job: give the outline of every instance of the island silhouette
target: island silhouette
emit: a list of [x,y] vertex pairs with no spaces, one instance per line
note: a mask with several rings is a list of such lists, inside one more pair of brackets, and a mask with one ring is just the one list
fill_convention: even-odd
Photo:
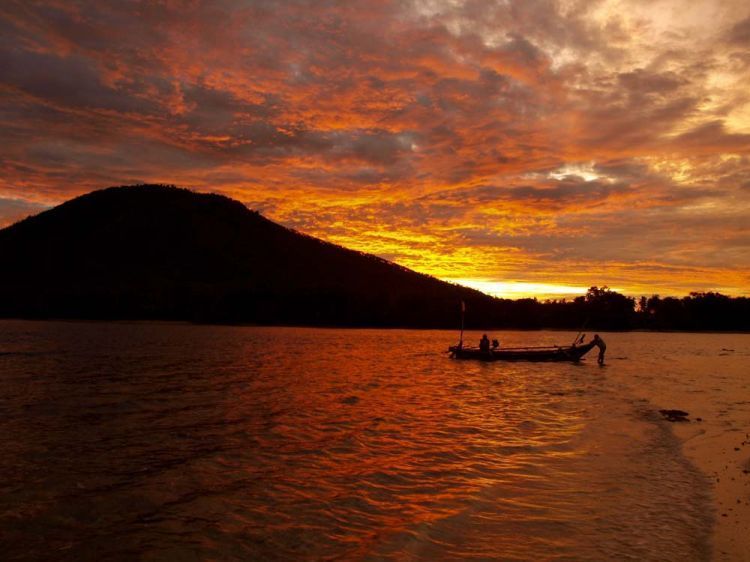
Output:
[[293,231],[267,219],[231,198],[163,185],[140,185],[109,188],[84,195],[0,231],[0,268],[0,315],[41,318],[153,319],[274,324],[405,326],[443,326],[450,318],[455,326],[459,301],[466,300],[476,311],[492,304],[493,299],[475,290],[446,283],[371,255],[357,252]]
[[0,317],[91,319],[131,319],[283,325],[457,328],[462,300],[467,308],[466,328],[578,328],[623,330],[632,328],[750,330],[750,300],[705,292],[680,299],[652,297],[638,301],[605,288],[592,287],[586,295],[569,301],[508,300],[496,298],[413,271],[373,255],[355,251],[282,227],[228,197],[164,185],[119,186],[91,192],[0,230]]

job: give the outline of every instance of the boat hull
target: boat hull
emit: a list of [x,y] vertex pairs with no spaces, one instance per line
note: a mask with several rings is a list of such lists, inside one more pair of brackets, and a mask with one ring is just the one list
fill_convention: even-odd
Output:
[[541,348],[518,348],[498,349],[483,351],[477,348],[466,348],[458,346],[453,346],[449,348],[452,357],[456,359],[467,359],[485,361],[534,361],[543,362],[566,361],[577,362],[594,347],[593,343],[580,346],[568,346]]

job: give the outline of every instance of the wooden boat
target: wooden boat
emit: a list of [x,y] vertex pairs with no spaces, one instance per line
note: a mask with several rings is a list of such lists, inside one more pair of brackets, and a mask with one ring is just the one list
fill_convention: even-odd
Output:
[[478,348],[465,347],[458,345],[449,347],[450,356],[457,359],[471,359],[485,361],[570,361],[577,362],[597,344],[593,341],[582,345],[535,347],[497,348],[483,351]]

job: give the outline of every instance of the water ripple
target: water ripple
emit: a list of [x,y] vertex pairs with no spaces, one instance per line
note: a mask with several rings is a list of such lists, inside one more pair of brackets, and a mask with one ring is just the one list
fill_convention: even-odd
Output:
[[[126,559],[383,560],[504,560],[705,559],[709,522],[703,477],[684,461],[670,430],[604,377],[595,365],[489,365],[452,361],[438,352],[454,336],[443,332],[245,328],[141,324],[3,323],[0,387],[0,530],[3,551],[8,559],[56,558],[61,560]],[[503,342],[526,341],[529,335],[506,333]],[[569,337],[540,333],[539,338]]]

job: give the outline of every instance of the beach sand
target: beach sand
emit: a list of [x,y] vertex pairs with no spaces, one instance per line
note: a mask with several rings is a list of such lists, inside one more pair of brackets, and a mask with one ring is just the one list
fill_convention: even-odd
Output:
[[692,410],[705,421],[676,424],[675,432],[682,441],[685,454],[691,462],[711,478],[715,505],[715,520],[713,550],[713,559],[724,561],[750,561],[750,418],[746,409],[741,412],[726,412],[711,405],[696,405]]
[[687,421],[670,423],[672,429],[681,442],[686,458],[707,476],[711,483],[714,503],[713,560],[724,561],[750,561],[750,368],[750,350],[746,348],[747,336],[734,336],[739,339],[732,345],[730,334],[726,346],[702,357],[671,357],[675,368],[651,378],[651,384],[640,386],[639,390],[658,409],[677,409],[688,412]]

